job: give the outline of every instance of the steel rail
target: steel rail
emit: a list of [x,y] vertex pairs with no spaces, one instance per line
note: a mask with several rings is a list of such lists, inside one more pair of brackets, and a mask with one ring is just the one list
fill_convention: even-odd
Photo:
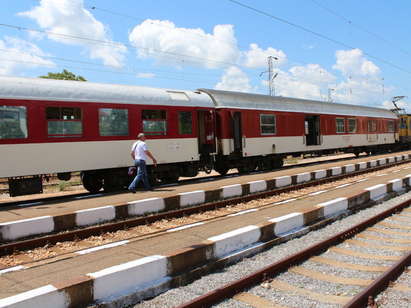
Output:
[[[411,199],[402,203],[362,222],[323,241],[313,245],[299,252],[284,258],[266,267],[239,280],[230,283],[178,306],[175,308],[206,308],[218,303],[225,299],[230,298],[242,291],[264,281],[268,278],[279,274],[294,265],[305,261],[312,256],[320,253],[332,246],[338,244],[346,239],[350,238],[363,230],[389,216],[411,205]],[[385,278],[384,283],[394,275],[388,271],[384,274],[389,278]],[[368,294],[361,296],[361,300],[368,298]],[[351,306],[354,307],[363,307],[361,306]],[[376,285],[380,286],[381,282]],[[402,264],[396,269],[400,268]]]
[[382,274],[375,280],[368,287],[364,289],[343,306],[343,308],[358,308],[365,307],[367,303],[374,304],[374,297],[375,297],[388,286],[390,282],[396,280],[401,273],[403,273],[404,269],[408,267],[411,263],[411,249],[410,252],[394,264],[386,271]]
[[231,205],[251,201],[257,199],[269,197],[275,195],[298,190],[311,186],[315,186],[366,173],[372,172],[406,162],[398,162],[394,164],[378,166],[370,169],[339,175],[299,184],[267,191],[256,193],[234,198],[207,203],[192,207],[169,211],[148,216],[132,218],[90,227],[65,231],[58,233],[17,241],[6,243],[0,245],[0,256],[7,255],[19,250],[25,250],[32,249],[48,245],[56,244],[57,242],[70,241],[87,238],[93,236],[99,235],[103,233],[112,232],[142,225],[148,224],[165,219],[170,219],[183,217],[189,215],[211,210],[222,208]]

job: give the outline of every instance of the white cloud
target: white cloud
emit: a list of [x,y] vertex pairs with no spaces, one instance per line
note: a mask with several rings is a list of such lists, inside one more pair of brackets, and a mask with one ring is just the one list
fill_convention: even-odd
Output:
[[[364,56],[362,51],[358,49],[351,50],[340,50],[336,52],[336,64],[332,67],[341,73],[340,78],[331,73],[317,64],[310,64],[303,66],[295,66],[291,68],[286,72],[278,70],[278,75],[274,82],[276,95],[286,96],[327,101],[330,95],[331,100],[340,103],[357,104],[373,106],[381,106],[384,99],[393,91],[392,87],[383,84],[383,80],[380,76],[380,69],[372,62],[368,60]],[[263,84],[267,85],[266,80]]]
[[308,64],[305,66],[296,66],[292,67],[289,71],[294,78],[300,80],[316,84],[325,84],[333,82],[336,80],[336,77],[323,68],[318,64]]
[[226,67],[231,63],[235,63],[239,56],[239,52],[232,25],[216,25],[211,34],[207,33],[201,29],[182,28],[176,27],[174,23],[170,21],[152,20],[149,19],[133,28],[129,36],[130,43],[137,48],[139,57],[144,58],[153,58],[159,62],[181,66],[182,65],[189,65],[208,68],[215,68]]
[[137,76],[137,78],[146,78],[146,79],[150,78],[154,78],[156,75],[153,73],[138,73]]
[[101,59],[106,66],[123,67],[124,55],[127,49],[124,45],[114,43],[110,40],[108,30],[100,21],[96,20],[92,14],[84,8],[83,0],[41,0],[39,5],[29,11],[25,12],[19,13],[20,16],[28,17],[35,20],[41,28],[47,31],[72,36],[90,38],[94,40],[108,41],[112,42],[107,44],[78,39],[70,39],[65,37],[49,34],[46,36],[50,39],[64,44],[73,45],[77,45],[85,47],[89,54],[89,57],[93,59]]
[[23,68],[48,67],[54,67],[55,65],[52,61],[44,59],[43,56],[47,56],[39,47],[32,43],[17,38],[11,37],[6,37],[2,40],[0,40],[0,51],[1,55],[0,60],[0,74],[5,75],[9,75]]
[[[276,70],[277,75],[273,82],[273,86],[275,91],[275,95],[286,96],[309,99],[321,100],[325,100],[324,90],[330,83],[335,81],[336,77],[318,64],[308,64],[304,66],[297,66],[291,67],[288,71]],[[263,84],[267,87],[269,81],[263,81]]]
[[362,50],[358,49],[353,49],[351,50],[340,50],[336,52],[336,56],[337,60],[333,68],[341,71],[344,76],[359,77],[365,77],[372,78],[378,76],[380,73],[380,69],[372,62],[366,59],[363,54]]
[[[275,91],[275,95],[279,96],[283,96],[299,98],[312,99],[321,100],[321,86],[310,81],[293,75],[292,73],[279,71],[277,76],[273,82],[273,86]],[[267,81],[264,81],[264,84],[267,85]]]
[[238,67],[232,66],[225,70],[220,82],[216,84],[215,89],[222,90],[234,91],[245,92],[249,92],[253,89],[250,84],[250,80],[247,75],[241,70]]
[[274,66],[280,66],[287,62],[287,57],[283,51],[274,49],[275,48],[270,47],[266,49],[262,49],[256,44],[250,44],[250,49],[243,54],[244,58],[244,66],[251,68],[262,68],[267,67],[267,59],[270,55],[278,59],[273,61]]

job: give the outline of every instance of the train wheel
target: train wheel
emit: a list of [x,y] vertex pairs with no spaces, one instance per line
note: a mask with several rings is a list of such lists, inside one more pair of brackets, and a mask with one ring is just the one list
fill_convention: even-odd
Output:
[[274,159],[272,162],[272,168],[274,169],[278,169],[282,167],[283,165],[283,159],[281,158],[279,159]]
[[230,168],[221,166],[219,167],[215,167],[215,172],[216,170],[219,174],[224,176],[225,175],[226,175],[229,169]]
[[103,186],[103,182],[101,178],[97,175],[92,173],[85,172],[81,172],[81,180],[83,185],[85,189],[92,193],[96,193],[96,192],[100,191]]

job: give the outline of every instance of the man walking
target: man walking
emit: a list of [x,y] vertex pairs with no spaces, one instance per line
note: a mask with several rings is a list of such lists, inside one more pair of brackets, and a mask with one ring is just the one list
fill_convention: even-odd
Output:
[[145,142],[146,138],[143,133],[139,133],[137,138],[138,140],[133,144],[132,148],[131,155],[135,163],[137,169],[137,173],[134,179],[130,185],[129,184],[128,190],[135,194],[136,188],[141,179],[146,190],[152,190],[148,178],[146,164],[147,156],[151,158],[155,167],[157,163],[155,158],[147,148],[147,146]]

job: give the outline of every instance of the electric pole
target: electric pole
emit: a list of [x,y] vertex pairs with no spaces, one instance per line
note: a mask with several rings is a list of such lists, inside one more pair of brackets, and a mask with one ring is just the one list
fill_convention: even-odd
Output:
[[278,58],[273,56],[269,56],[268,59],[268,76],[269,94],[271,96],[275,96],[275,89],[273,84],[273,80],[277,77],[278,73],[275,73],[274,75],[273,66],[273,60],[278,60]]

